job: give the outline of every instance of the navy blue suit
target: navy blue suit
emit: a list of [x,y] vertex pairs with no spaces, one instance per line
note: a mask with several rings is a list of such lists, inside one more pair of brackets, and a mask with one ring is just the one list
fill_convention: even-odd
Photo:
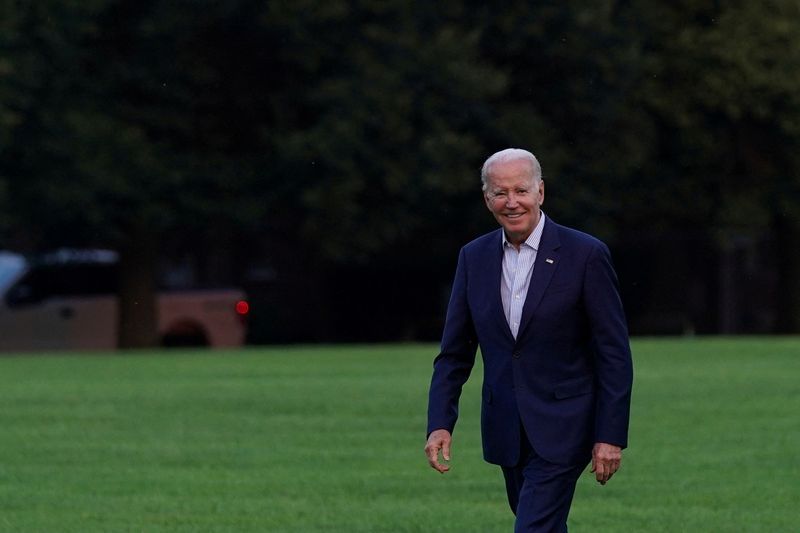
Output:
[[485,461],[507,467],[519,466],[526,436],[534,453],[550,464],[586,466],[595,441],[626,447],[633,371],[626,322],[609,253],[604,243],[586,234],[559,225],[546,218],[517,338],[513,337],[503,312],[500,291],[502,260],[502,228],[485,235],[464,246],[460,252],[439,355],[435,359],[429,398],[428,433],[439,428],[452,432],[458,416],[458,399],[473,366],[478,345],[484,361],[481,426]]

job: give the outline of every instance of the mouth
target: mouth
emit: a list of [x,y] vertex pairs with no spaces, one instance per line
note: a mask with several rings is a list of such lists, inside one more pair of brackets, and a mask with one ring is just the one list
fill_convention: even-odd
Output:
[[515,219],[519,218],[525,214],[523,213],[506,213],[508,214],[504,214],[504,216],[511,219]]

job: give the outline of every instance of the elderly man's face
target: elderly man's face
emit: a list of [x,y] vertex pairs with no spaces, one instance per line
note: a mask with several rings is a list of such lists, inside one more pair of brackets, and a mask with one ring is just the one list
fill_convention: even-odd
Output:
[[518,246],[528,238],[540,220],[540,207],[544,199],[544,182],[533,180],[531,164],[525,160],[513,160],[505,162],[495,163],[489,169],[485,197],[486,205],[503,228],[510,242]]

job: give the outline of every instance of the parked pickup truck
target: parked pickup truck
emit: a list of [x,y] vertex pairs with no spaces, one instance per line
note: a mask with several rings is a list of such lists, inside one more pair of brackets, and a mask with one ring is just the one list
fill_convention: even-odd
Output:
[[[109,250],[70,250],[51,252],[32,261],[19,254],[0,251],[0,351],[114,349],[117,342],[117,253]],[[243,345],[248,307],[244,292],[237,289],[203,289],[199,290],[163,290],[157,295],[159,335],[163,346],[197,346],[230,347]]]

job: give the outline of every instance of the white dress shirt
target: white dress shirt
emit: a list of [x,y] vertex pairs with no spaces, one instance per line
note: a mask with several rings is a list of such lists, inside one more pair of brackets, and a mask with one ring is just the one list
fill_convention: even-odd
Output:
[[501,297],[505,316],[515,340],[519,330],[522,311],[528,290],[545,222],[545,214],[541,212],[540,220],[530,235],[518,250],[508,241],[507,237],[503,231],[503,250],[501,290]]

